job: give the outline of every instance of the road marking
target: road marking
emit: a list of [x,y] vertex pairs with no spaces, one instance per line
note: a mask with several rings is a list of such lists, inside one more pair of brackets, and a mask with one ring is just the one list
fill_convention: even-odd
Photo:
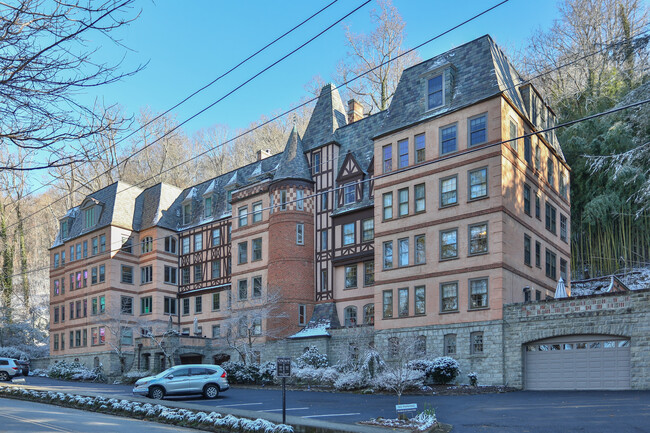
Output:
[[0,416],[3,416],[7,418],[13,419],[18,421],[25,422],[33,424],[53,430],[66,433],[70,433],[73,431],[69,430],[65,430],[49,424],[48,423],[33,421],[32,420],[15,415],[4,414],[0,414]]
[[221,405],[216,406],[218,407],[228,407],[243,406],[258,405],[262,405],[263,403],[259,402],[261,403],[247,403],[237,404]]
[[[302,407],[300,408],[287,408],[286,411],[297,410],[306,410],[311,408],[309,407]],[[281,408],[279,409],[275,409],[265,410],[259,411],[262,412],[267,412],[282,411],[283,409]]]
[[303,416],[300,418],[307,418],[326,417],[345,416],[361,415],[359,414],[361,413],[341,413],[339,414],[329,414],[317,415]]

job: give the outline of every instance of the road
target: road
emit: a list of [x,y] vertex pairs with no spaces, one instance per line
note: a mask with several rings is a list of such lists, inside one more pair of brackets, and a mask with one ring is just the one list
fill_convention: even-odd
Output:
[[51,432],[62,433],[109,433],[145,431],[151,433],[196,432],[197,430],[188,429],[162,424],[84,411],[19,400],[7,399],[0,398],[0,432],[5,433],[19,432],[24,433],[47,433]]
[[[508,393],[449,396],[402,396],[402,403],[417,403],[419,409],[434,408],[440,421],[454,426],[453,432],[470,433],[528,432],[532,433],[561,432],[608,432],[626,433],[650,431],[650,391],[626,391],[538,392],[521,391]],[[396,396],[302,391],[287,391],[287,416],[350,424],[376,417],[395,417]],[[253,411],[253,416],[261,416],[265,413],[280,414],[282,405],[281,391],[277,389],[264,389],[242,388],[236,386],[213,400],[206,400],[199,396],[183,397],[167,397],[164,401],[189,403],[208,411],[224,412],[242,410]],[[118,396],[130,396],[132,387],[123,385],[106,385],[56,381],[44,378],[28,377],[27,385],[44,386],[62,392],[79,392],[83,390]]]

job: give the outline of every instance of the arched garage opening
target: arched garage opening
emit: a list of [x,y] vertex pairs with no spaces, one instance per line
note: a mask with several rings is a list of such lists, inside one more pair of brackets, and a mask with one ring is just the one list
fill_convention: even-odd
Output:
[[626,337],[602,335],[568,335],[523,344],[524,364],[524,388],[530,390],[623,390],[630,389],[630,340]]
[[180,356],[181,364],[202,364],[203,360],[203,355],[196,353],[189,353],[185,354],[181,354]]

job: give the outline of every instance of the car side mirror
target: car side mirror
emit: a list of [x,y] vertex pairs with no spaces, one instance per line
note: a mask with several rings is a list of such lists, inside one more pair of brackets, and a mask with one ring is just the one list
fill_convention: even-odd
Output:
[[165,377],[167,379],[172,379],[174,378],[173,374],[171,374]]

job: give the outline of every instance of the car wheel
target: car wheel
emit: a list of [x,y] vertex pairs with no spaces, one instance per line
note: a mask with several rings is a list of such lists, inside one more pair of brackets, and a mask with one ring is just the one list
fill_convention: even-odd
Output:
[[219,394],[219,390],[218,386],[211,384],[209,384],[204,387],[203,394],[206,398],[211,399],[212,399],[216,398]]
[[163,388],[162,388],[158,386],[155,386],[149,389],[149,397],[155,399],[161,399],[163,398],[165,393]]
[[0,381],[7,381],[9,380],[9,376],[7,372],[1,371],[0,374]]

